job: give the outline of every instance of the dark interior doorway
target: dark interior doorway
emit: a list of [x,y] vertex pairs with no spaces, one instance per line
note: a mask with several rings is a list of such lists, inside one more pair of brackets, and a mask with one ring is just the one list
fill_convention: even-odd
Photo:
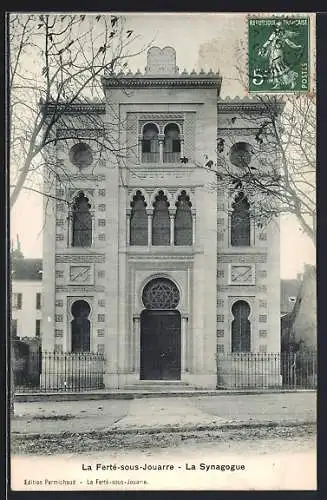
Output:
[[90,313],[90,306],[86,301],[82,300],[76,300],[71,307],[71,311],[74,318],[71,322],[72,342],[72,352],[90,352],[90,321],[88,317]]

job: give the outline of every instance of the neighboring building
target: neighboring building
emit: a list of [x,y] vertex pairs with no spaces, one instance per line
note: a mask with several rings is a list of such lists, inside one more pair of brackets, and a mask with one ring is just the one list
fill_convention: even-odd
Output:
[[12,320],[11,321],[11,332],[12,336],[21,338],[28,337],[41,337],[42,327],[42,259],[32,259],[16,258],[12,255],[11,264],[12,290],[11,311]]
[[[225,385],[232,384],[233,372],[241,374],[240,353],[251,363],[251,353],[280,352],[280,314],[279,233],[276,223],[258,231],[253,218],[252,203],[240,192],[232,194],[222,187],[216,188],[216,152],[217,136],[225,141],[225,150],[220,150],[221,158],[233,151],[234,160],[255,136],[243,114],[261,117],[265,107],[256,100],[219,100],[222,76],[212,73],[178,73],[174,48],[149,49],[145,73],[129,74],[119,77],[103,76],[106,103],[77,104],[66,109],[72,115],[78,129],[78,140],[60,141],[49,152],[58,165],[56,184],[45,184],[45,190],[58,199],[47,198],[47,223],[44,230],[44,316],[42,344],[45,350],[61,352],[104,352],[106,357],[105,387],[122,388],[152,380],[181,381],[195,387],[216,388],[218,375]],[[117,167],[117,156],[99,156],[92,143],[82,137],[90,137],[90,129],[85,127],[85,114],[107,116],[116,134],[117,147],[128,154]],[[235,353],[233,369],[217,360],[217,355]],[[240,117],[236,128],[232,125],[234,116]],[[272,385],[280,383],[279,377],[270,380]],[[58,126],[57,136],[66,132]]]
[[317,318],[316,295],[316,268],[312,265],[305,265],[303,275],[300,279],[294,280],[285,280],[284,285],[282,282],[282,295],[284,290],[285,298],[287,293],[291,292],[292,306],[290,310],[286,312],[286,305],[284,309],[285,314],[281,316],[282,344],[282,350],[298,349],[303,347],[316,350],[317,346]]

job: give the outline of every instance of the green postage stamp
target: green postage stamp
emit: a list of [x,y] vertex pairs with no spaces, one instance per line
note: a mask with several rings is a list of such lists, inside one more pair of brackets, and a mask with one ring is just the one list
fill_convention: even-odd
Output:
[[301,17],[253,18],[249,17],[248,22],[248,92],[308,92],[310,76],[309,55],[309,32],[310,26],[308,17]]

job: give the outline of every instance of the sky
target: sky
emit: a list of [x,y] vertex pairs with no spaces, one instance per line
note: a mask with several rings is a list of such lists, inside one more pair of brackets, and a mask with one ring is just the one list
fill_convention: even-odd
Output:
[[[246,41],[246,14],[219,14],[215,13],[205,14],[129,14],[127,20],[128,28],[133,29],[138,36],[135,46],[135,50],[150,44],[162,47],[169,45],[176,49],[177,65],[182,72],[185,67],[189,72],[194,69],[198,72],[203,66],[206,71],[211,68],[215,71],[219,70],[223,78],[221,97],[244,95],[244,91],[240,82],[236,68],[237,54],[241,54],[240,62],[242,67],[246,68],[246,51],[237,52],[237,48]],[[11,239],[15,240],[18,233],[22,251],[25,257],[42,257],[42,196],[26,191],[22,191],[18,200],[12,211],[11,218]],[[304,263],[315,264],[315,251],[310,239],[301,233],[294,217],[283,217],[281,224],[281,278],[286,279],[295,278],[297,274],[302,272]],[[129,66],[132,71],[139,69],[143,72],[146,65],[146,54],[142,53],[129,61]]]

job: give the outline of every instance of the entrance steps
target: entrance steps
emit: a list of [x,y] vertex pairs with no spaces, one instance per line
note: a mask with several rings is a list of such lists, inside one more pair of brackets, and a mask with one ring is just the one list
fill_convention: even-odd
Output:
[[127,391],[144,392],[161,392],[165,393],[170,392],[180,392],[191,391],[195,389],[185,382],[180,381],[176,380],[157,380],[149,381],[145,380],[141,380],[136,383],[124,386],[122,389]]

